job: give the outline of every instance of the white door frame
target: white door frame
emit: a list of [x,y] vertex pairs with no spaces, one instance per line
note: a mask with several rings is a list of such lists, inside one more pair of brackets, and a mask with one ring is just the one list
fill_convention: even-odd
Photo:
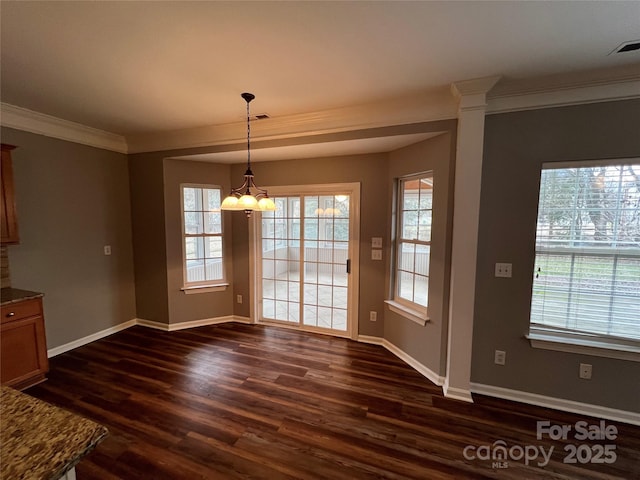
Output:
[[[262,187],[267,189],[271,197],[299,195],[303,196],[316,195],[328,195],[340,193],[348,193],[350,197],[349,257],[351,261],[351,271],[349,281],[348,304],[348,328],[343,336],[356,340],[358,335],[359,303],[359,257],[360,235],[360,182],[348,183],[321,184],[290,186],[272,186]],[[258,283],[261,278],[261,266],[256,263],[261,254],[258,250],[261,240],[257,237],[259,230],[256,223],[261,220],[261,215],[255,212],[249,223],[249,276],[251,305],[250,316],[252,323],[259,323],[259,305],[256,293],[260,291]],[[306,329],[292,325],[288,327],[300,330]]]

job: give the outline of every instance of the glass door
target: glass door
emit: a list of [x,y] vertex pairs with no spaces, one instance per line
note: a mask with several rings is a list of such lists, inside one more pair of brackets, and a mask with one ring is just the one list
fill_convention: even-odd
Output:
[[262,319],[274,320],[297,324],[300,322],[301,274],[300,256],[301,234],[300,197],[275,197],[276,212],[262,212],[261,245],[262,258],[261,263]]
[[350,330],[350,273],[352,228],[351,223],[351,195],[347,193],[336,194],[286,195],[273,197],[277,208],[275,212],[263,212],[259,237],[260,268],[259,299],[262,307],[259,313],[261,321],[282,322],[310,330],[320,329],[344,336]]

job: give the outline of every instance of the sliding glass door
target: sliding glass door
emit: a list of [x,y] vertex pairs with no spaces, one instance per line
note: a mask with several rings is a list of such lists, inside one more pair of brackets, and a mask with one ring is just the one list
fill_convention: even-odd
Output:
[[340,335],[350,334],[350,320],[353,315],[350,301],[352,284],[350,272],[353,252],[352,245],[354,229],[352,225],[352,192],[338,193],[276,195],[272,197],[277,207],[276,212],[263,212],[259,228],[259,280],[258,285],[259,317],[262,321],[281,322],[310,330],[323,330]]

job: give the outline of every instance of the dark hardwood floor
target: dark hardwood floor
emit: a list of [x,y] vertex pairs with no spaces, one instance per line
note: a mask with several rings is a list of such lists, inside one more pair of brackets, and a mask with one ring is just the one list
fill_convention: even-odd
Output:
[[[573,425],[581,419],[596,425],[599,420],[477,395],[474,405],[443,398],[442,391],[382,347],[274,327],[228,324],[167,333],[137,326],[53,358],[48,381],[26,391],[32,395],[102,423],[110,429],[110,436],[76,467],[78,480],[141,479],[461,479],[465,478],[562,479],[640,478],[640,428],[609,421],[618,428],[618,439],[599,441],[536,439],[536,421],[549,420],[552,425]],[[588,445],[579,451],[580,459],[595,458],[600,445],[614,444],[617,460],[612,463],[563,463],[567,444]],[[504,441],[511,454],[500,466],[483,456]],[[554,449],[549,465],[540,468],[540,448]],[[535,449],[539,457],[528,462],[518,454]]]

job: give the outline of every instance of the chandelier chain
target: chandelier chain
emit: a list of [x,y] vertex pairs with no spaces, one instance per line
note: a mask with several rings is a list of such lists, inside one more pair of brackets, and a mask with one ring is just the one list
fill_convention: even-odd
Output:
[[249,105],[250,101],[247,101],[246,105],[247,111],[247,158],[248,170],[252,169],[251,168],[250,159],[250,107]]

